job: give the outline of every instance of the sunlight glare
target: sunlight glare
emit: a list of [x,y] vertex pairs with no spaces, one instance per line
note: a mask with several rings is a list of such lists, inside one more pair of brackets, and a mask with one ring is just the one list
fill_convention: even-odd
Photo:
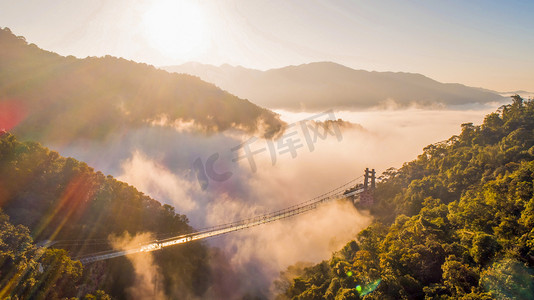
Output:
[[206,50],[207,46],[205,19],[204,13],[198,3],[194,1],[163,0],[153,3],[143,16],[143,23],[147,37],[151,44],[162,53],[170,57],[179,59],[188,60]]

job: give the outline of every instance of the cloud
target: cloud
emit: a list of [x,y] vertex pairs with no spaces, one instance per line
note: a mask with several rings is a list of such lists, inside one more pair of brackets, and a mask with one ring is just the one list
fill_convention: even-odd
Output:
[[196,204],[190,195],[190,186],[187,182],[171,172],[169,169],[149,158],[138,150],[135,150],[131,158],[125,161],[122,165],[122,174],[118,176],[118,180],[124,181],[134,186],[139,190],[147,194],[156,199],[166,199],[180,211],[188,212],[196,208]]
[[[242,278],[247,278],[247,280],[241,280],[240,294],[253,291],[261,295],[267,296],[271,294],[272,284],[282,270],[299,261],[312,262],[318,262],[329,257],[333,252],[338,250],[349,241],[353,239],[359,231],[369,224],[371,218],[367,213],[357,211],[349,201],[337,201],[325,205],[311,212],[244,231],[213,240],[213,244],[218,245],[226,252],[235,271]],[[214,218],[218,214],[212,214]]]
[[[128,260],[132,263],[135,274],[135,282],[133,286],[129,287],[126,291],[129,299],[153,299],[157,300],[162,299],[166,299],[161,283],[157,278],[163,278],[157,266],[154,262],[153,254],[150,252],[142,253],[127,255]],[[141,244],[146,244],[154,239],[151,233],[143,233],[130,236],[127,232],[122,236],[112,236],[110,239],[112,245],[115,250],[124,250],[134,248]]]
[[[274,141],[276,156],[274,163],[266,141],[259,139],[250,145],[252,150],[267,149],[254,155],[257,170],[253,171],[247,159],[233,161],[237,153],[231,149],[251,139],[235,131],[206,136],[154,126],[124,133],[100,144],[72,144],[60,151],[83,160],[105,172],[117,176],[158,200],[176,206],[179,213],[186,213],[193,226],[199,228],[227,223],[284,208],[310,199],[361,175],[366,167],[375,168],[378,174],[390,167],[400,167],[405,162],[416,158],[428,144],[438,142],[460,133],[460,124],[467,122],[481,123],[485,115],[495,109],[473,110],[427,110],[411,108],[403,110],[380,110],[361,112],[337,111],[334,116],[360,126],[342,127],[340,139],[331,134],[316,139],[313,149],[309,148],[297,125],[298,134],[282,137],[287,142],[287,138],[300,139],[301,147],[296,149],[295,156],[290,152],[282,152],[278,142]],[[333,251],[338,250],[372,220],[369,215],[353,208],[348,202],[335,202],[323,206],[312,212],[289,219],[208,240],[208,244],[219,249],[212,261],[214,284],[208,293],[217,293],[231,299],[248,294],[272,297],[271,284],[286,267],[299,261],[317,262],[329,258]],[[193,164],[199,158],[205,166],[209,157],[217,152],[219,156],[213,167],[218,173],[231,172],[232,176],[223,181],[210,180],[206,190],[201,188]],[[289,124],[308,118],[310,114],[278,111]]]
[[[229,181],[246,179],[248,193],[242,197],[219,194],[216,200],[203,207],[207,215],[206,222],[209,226],[245,218],[282,208],[307,200],[362,174],[366,167],[377,168],[378,174],[390,167],[400,167],[405,162],[416,158],[426,145],[440,141],[460,132],[460,124],[466,122],[480,123],[487,111],[432,111],[417,109],[409,109],[402,111],[377,111],[361,113],[339,112],[335,115],[363,127],[343,128],[341,141],[330,135],[323,140],[318,139],[313,152],[305,147],[299,148],[298,155],[294,158],[289,155],[278,155],[274,166],[269,154],[265,151],[254,156],[257,170],[253,173],[247,160],[239,160],[240,170],[248,176],[228,179]],[[241,294],[249,292],[265,296],[273,296],[271,284],[281,270],[298,261],[318,262],[329,257],[333,251],[338,250],[370,222],[370,216],[356,210],[347,202],[337,202],[325,206],[305,215],[213,239],[210,244],[221,248],[232,263],[234,275],[247,280],[238,280]],[[308,114],[293,114],[282,112],[288,123],[304,119]],[[216,191],[215,187],[210,187],[207,192]]]
[[[210,149],[221,153],[221,159],[215,166],[219,171],[230,170],[233,176],[225,182],[212,181],[206,190],[202,190],[192,171],[184,168],[171,169],[172,165],[177,166],[169,153],[156,153],[148,149],[148,154],[135,149],[127,159],[122,160],[120,179],[129,183],[158,200],[177,206],[179,212],[186,210],[188,217],[197,228],[222,224],[263,214],[308,200],[332,187],[348,181],[346,172],[329,168],[329,162],[322,156],[330,156],[332,147],[339,147],[339,142],[334,135],[323,140],[319,139],[313,152],[306,149],[293,158],[289,153],[278,156],[275,166],[267,153],[256,156],[258,168],[254,173],[246,160],[233,162],[230,149],[248,138],[234,134],[230,137],[205,137],[204,143],[211,144],[206,140],[212,140]],[[248,294],[269,296],[272,282],[276,279],[280,271],[299,260],[316,262],[326,258],[333,252],[355,237],[356,233],[365,227],[372,220],[367,214],[358,211],[348,202],[328,204],[307,214],[208,241],[210,245],[220,248],[229,264],[220,280],[232,281],[238,289],[226,290],[230,298]],[[170,149],[171,145],[179,147],[180,153],[196,150],[185,142],[187,138],[180,138],[181,144],[170,141],[168,145],[160,143],[161,149]],[[204,151],[205,155],[198,155],[205,162],[210,151]],[[364,165],[349,176],[357,177]],[[266,141],[259,139],[256,146],[261,147]],[[219,266],[213,266],[214,270],[219,270]],[[172,153],[179,152],[173,149]]]

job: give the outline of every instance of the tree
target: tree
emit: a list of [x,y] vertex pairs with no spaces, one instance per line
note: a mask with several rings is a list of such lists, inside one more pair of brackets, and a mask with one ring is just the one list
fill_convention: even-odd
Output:
[[375,203],[371,210],[376,220],[358,234],[357,246],[347,245],[329,261],[335,276],[329,281],[328,298],[352,293],[344,285],[347,280],[342,276],[349,268],[356,283],[363,285],[372,282],[379,282],[378,286],[364,297],[368,299],[534,299],[533,273],[534,267],[534,156],[534,103],[514,95],[512,104],[503,106],[502,110],[488,115],[480,127],[468,122],[462,125],[462,133],[443,142],[428,146],[416,160],[406,163],[399,170],[388,170],[375,191]]
[[21,225],[15,226],[9,223],[9,218],[0,211],[0,279],[0,297],[28,298],[37,299],[59,299],[76,296],[78,292],[76,288],[80,283],[82,268],[80,262],[71,260],[65,250],[39,248],[34,245],[28,229]]
[[[112,249],[107,239],[110,234],[121,235],[125,232],[132,234],[143,232],[186,234],[192,230],[186,217],[175,212],[172,207],[163,205],[138,191],[133,187],[97,172],[84,163],[71,158],[64,158],[35,142],[20,142],[10,133],[0,136],[0,205],[14,224],[25,225],[5,231],[10,240],[32,236],[36,241],[59,240],[51,249],[38,255],[40,260],[48,260],[41,267],[52,264],[57,266],[54,270],[39,276],[33,275],[37,266],[29,264],[29,278],[37,278],[32,285],[39,285],[41,290],[65,290],[78,287],[72,284],[63,284],[67,281],[86,280],[91,282],[88,292],[98,289],[105,290],[115,297],[121,297],[134,281],[130,264],[125,258],[106,263],[106,269],[90,264],[80,276],[81,266],[69,261],[66,250],[74,257]],[[155,256],[155,261],[166,276],[164,287],[169,294],[176,289],[172,287],[180,283],[181,287],[199,297],[204,294],[211,281],[207,248],[203,243],[194,242],[182,247],[159,251]],[[6,266],[21,264],[9,257],[19,256],[17,249],[27,249],[18,247],[5,255]],[[31,245],[33,242],[20,240],[6,245]],[[14,278],[17,272],[10,275],[2,278]],[[98,272],[103,273],[98,276],[90,276]],[[20,279],[27,284],[33,281]],[[77,240],[72,242],[64,240]]]
[[505,260],[493,263],[492,266],[483,272],[480,281],[482,286],[494,297],[501,299],[534,299],[534,276],[532,271],[523,264],[517,261],[510,259]]
[[473,270],[467,265],[458,260],[454,255],[450,255],[442,265],[443,275],[443,282],[444,284],[452,294],[455,297],[459,297],[470,292],[473,286],[477,288],[479,279],[477,273]]

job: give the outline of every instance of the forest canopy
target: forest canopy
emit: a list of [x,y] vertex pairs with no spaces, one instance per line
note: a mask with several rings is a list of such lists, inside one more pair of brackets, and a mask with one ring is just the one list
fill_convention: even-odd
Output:
[[[126,232],[132,235],[148,232],[156,234],[183,234],[192,230],[185,215],[177,214],[172,206],[162,204],[138,191],[132,186],[95,171],[86,164],[71,158],[65,158],[35,142],[20,142],[10,133],[0,132],[0,207],[3,211],[0,217],[0,257],[1,291],[6,293],[1,296],[33,297],[51,299],[59,297],[80,297],[101,290],[117,299],[125,299],[128,295],[125,291],[134,284],[135,274],[131,263],[124,257],[83,266],[70,258],[111,249],[109,235],[121,236]],[[203,243],[193,242],[183,246],[159,251],[154,254],[154,263],[167,279],[163,285],[166,295],[172,295],[179,286],[182,294],[188,293],[197,297],[202,295],[211,281],[209,265],[208,249]],[[53,250],[34,246],[33,240],[42,245],[54,240]],[[44,263],[49,264],[55,273],[41,275]],[[33,289],[38,289],[41,296],[37,297]]]
[[359,233],[356,239],[334,254],[330,260],[292,272],[300,275],[290,280],[282,276],[278,283],[281,299],[533,299],[534,292],[534,100],[525,101],[517,95],[512,97],[513,102],[486,116],[482,125],[462,124],[461,134],[442,142],[427,146],[418,158],[405,164],[399,170],[391,169],[384,172],[375,192],[375,203],[371,210],[376,219],[374,223]]

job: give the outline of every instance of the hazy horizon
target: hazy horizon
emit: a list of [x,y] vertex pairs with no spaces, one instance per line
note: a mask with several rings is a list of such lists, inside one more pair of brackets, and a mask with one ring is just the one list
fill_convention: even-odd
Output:
[[224,62],[216,64],[205,63],[198,61],[190,60],[192,61],[186,61],[182,63],[173,65],[153,65],[158,68],[166,70],[170,67],[180,66],[185,65],[193,65],[197,64],[202,65],[211,66],[219,68],[229,67],[232,68],[242,68],[254,71],[259,71],[263,72],[284,69],[290,67],[296,67],[319,63],[330,63],[335,64],[359,71],[386,73],[415,74],[422,75],[433,80],[435,80],[441,83],[450,84],[458,84],[465,85],[470,87],[484,89],[508,96],[509,93],[520,92],[525,92],[529,94],[534,94],[534,92],[530,90],[521,89],[509,90],[492,90],[492,89],[480,86],[470,86],[466,84],[459,82],[454,81],[449,82],[445,81],[439,81],[431,77],[421,73],[404,71],[400,70],[396,71],[390,70],[383,70],[383,71],[359,68],[356,68],[345,65],[342,63],[330,60],[316,61],[311,61],[286,65],[282,66],[264,68],[260,68],[248,67],[243,65],[237,64],[232,64]]
[[15,34],[25,36],[30,43],[34,43],[47,50],[78,57],[110,55],[161,66],[180,64],[191,60],[214,65],[228,64],[263,70],[320,61],[331,61],[356,69],[399,72],[419,73],[442,82],[452,82],[504,92],[521,90],[534,91],[534,60],[531,53],[534,42],[534,25],[527,20],[534,10],[534,3],[522,1],[507,2],[455,1],[445,3],[432,1],[399,3],[394,1],[367,3],[359,1],[298,1],[294,2],[272,1],[231,1],[227,2],[195,1],[146,0],[105,2],[101,1],[89,1],[70,3],[59,0],[44,2],[27,0],[18,2],[0,1],[1,26],[10,28]]

